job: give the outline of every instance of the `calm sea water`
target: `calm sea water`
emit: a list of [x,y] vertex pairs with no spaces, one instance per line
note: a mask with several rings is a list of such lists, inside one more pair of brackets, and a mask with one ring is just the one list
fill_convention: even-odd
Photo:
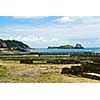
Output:
[[87,52],[100,53],[100,48],[91,48],[77,49],[54,49],[40,48],[36,48],[35,50],[31,50],[31,52],[35,52],[33,51],[40,52]]

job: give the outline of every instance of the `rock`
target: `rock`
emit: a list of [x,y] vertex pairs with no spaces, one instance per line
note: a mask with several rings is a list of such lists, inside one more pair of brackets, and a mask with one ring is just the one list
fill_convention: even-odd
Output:
[[63,68],[61,72],[61,74],[70,74],[71,71],[70,68]]
[[71,74],[78,75],[80,73],[84,72],[84,67],[82,66],[71,66],[71,68],[63,68],[61,72],[61,74]]
[[76,44],[74,48],[81,49],[83,48],[81,44]]

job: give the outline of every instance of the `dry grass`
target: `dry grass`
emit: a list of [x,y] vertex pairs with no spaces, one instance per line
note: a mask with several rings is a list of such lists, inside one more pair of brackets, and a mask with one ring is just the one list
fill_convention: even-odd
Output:
[[[19,61],[12,61],[8,60],[10,61],[0,61],[0,66],[1,64],[0,68],[2,72],[2,70],[5,72],[0,76],[0,82],[7,82],[14,83],[12,82],[16,83],[14,82],[21,83],[99,83],[100,81],[98,80],[94,80],[86,78],[74,76],[75,75],[66,75],[60,74],[60,73],[62,69],[62,68],[67,67],[69,67],[73,65],[73,66],[77,66],[77,64],[19,64]],[[5,68],[3,69],[1,68]],[[4,74],[6,75],[3,75]]]

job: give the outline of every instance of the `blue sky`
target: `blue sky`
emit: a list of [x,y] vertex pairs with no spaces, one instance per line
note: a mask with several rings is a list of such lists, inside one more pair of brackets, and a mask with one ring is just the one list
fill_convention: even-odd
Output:
[[68,44],[76,45],[74,44],[78,43],[82,44],[85,47],[100,47],[100,16],[0,16],[0,38],[3,39],[8,39],[12,40],[14,39],[20,41],[21,41],[27,44],[31,47],[41,47],[56,46]]

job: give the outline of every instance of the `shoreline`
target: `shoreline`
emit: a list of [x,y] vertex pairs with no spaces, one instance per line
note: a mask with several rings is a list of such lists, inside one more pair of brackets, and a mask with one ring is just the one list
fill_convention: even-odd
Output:
[[100,53],[88,52],[31,52],[30,55],[34,55],[43,56],[100,56]]

